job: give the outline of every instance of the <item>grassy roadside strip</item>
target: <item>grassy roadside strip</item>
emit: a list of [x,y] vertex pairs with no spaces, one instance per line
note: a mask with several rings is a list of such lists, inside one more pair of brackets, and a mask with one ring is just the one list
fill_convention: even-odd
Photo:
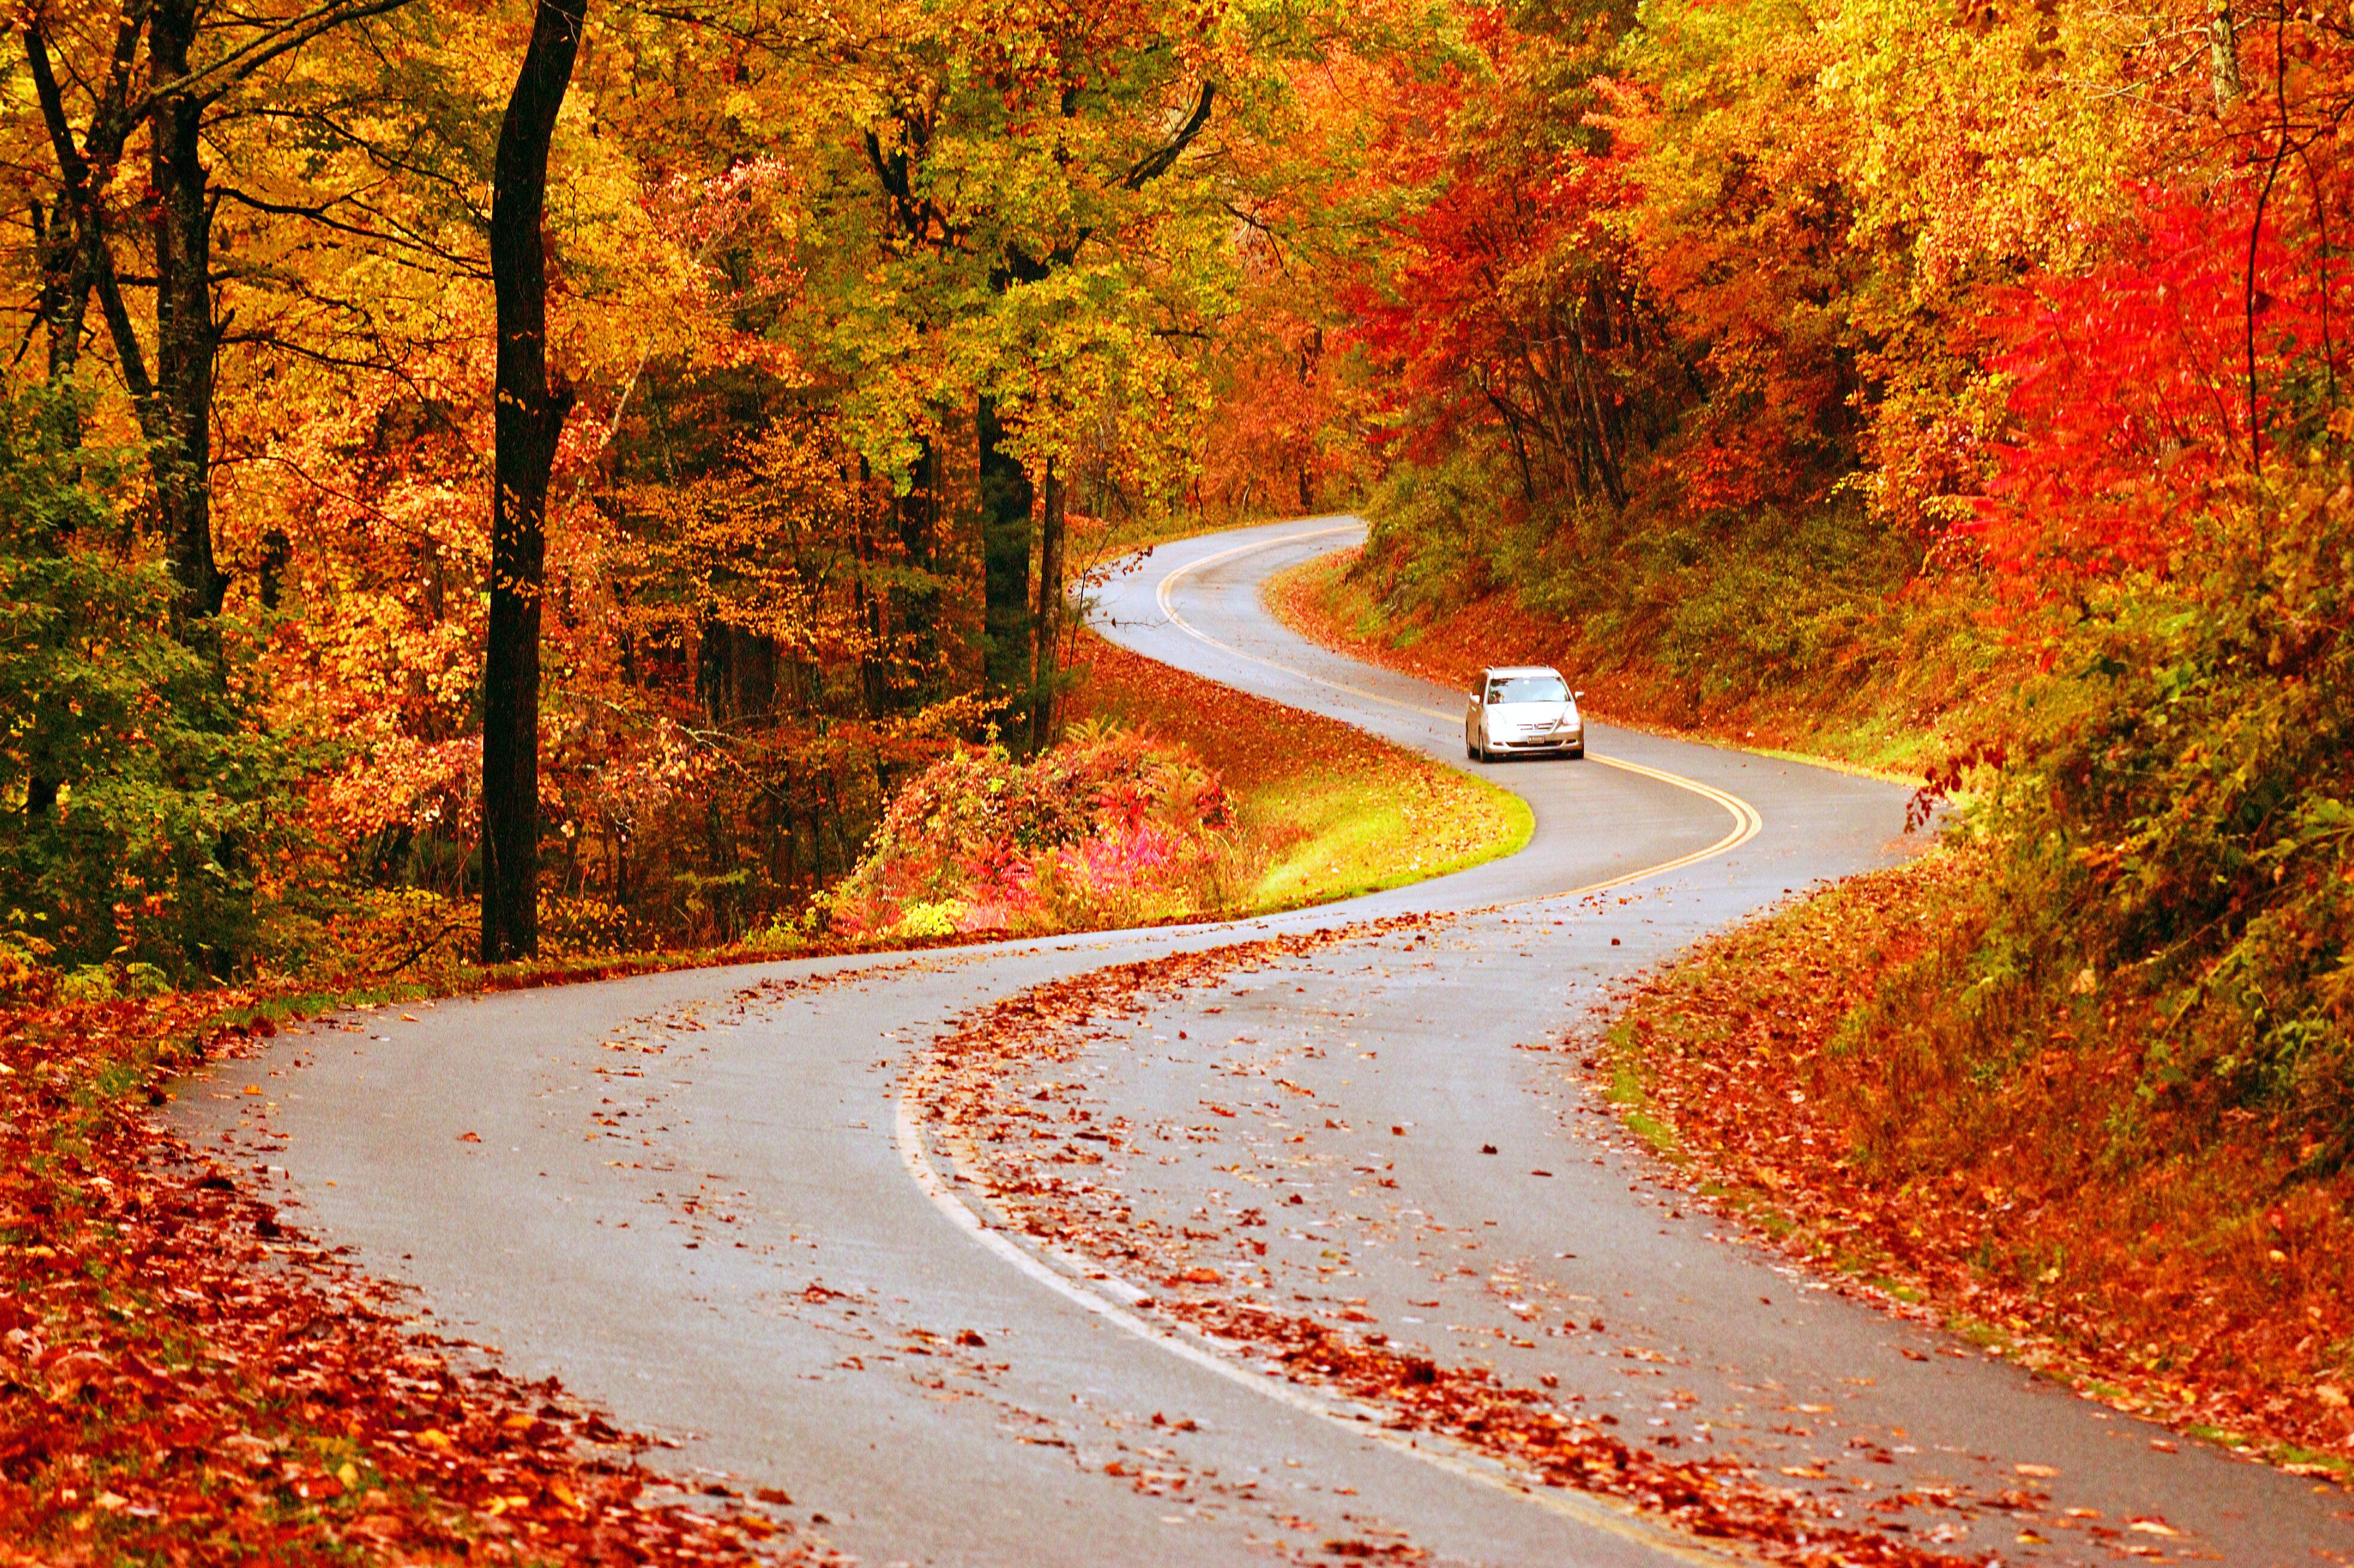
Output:
[[1467,691],[1480,668],[1501,661],[1553,663],[1591,692],[1585,705],[1596,716],[1629,727],[1709,740],[1757,753],[1914,783],[1925,764],[1956,749],[1955,719],[1983,697],[1983,674],[1937,657],[1886,692],[1855,679],[1854,662],[1878,658],[1860,643],[1852,659],[1811,678],[1777,683],[1702,682],[1629,648],[1592,646],[1569,623],[1529,611],[1510,590],[1494,592],[1438,616],[1394,619],[1357,572],[1363,552],[1352,548],[1310,559],[1275,576],[1266,584],[1267,603],[1278,619],[1313,641],[1385,666]]
[[2124,1410],[2315,1478],[2354,1477],[2354,1178],[2292,1181],[2302,1154],[2293,1128],[2147,1095],[2140,1052],[2154,1022],[2097,987],[1993,988],[1978,970],[1984,907],[1969,893],[1984,868],[1976,851],[1947,846],[1898,869],[1860,876],[1712,941],[1637,990],[1601,1041],[1580,1046],[1633,1128],[1650,1140],[1686,1184],[1811,1266],[1848,1277],[1864,1297],[1943,1322],[1982,1346]]
[[1232,915],[1249,916],[1348,897],[1467,868],[1522,848],[1533,832],[1533,818],[1519,797],[1335,720],[1267,702],[1150,661],[1089,634],[1082,636],[1074,662],[1086,672],[1074,701],[1075,716],[1114,722],[1184,747],[1217,773],[1233,800],[1249,869]]

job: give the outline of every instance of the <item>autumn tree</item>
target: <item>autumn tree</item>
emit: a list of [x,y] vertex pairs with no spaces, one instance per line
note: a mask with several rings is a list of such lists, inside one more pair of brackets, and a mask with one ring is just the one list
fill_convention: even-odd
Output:
[[[79,363],[88,302],[98,299],[120,376],[147,445],[157,521],[178,587],[175,617],[189,630],[219,612],[228,581],[216,556],[212,514],[212,453],[217,366],[224,328],[217,313],[213,230],[221,196],[205,160],[207,135],[279,67],[341,28],[400,9],[408,0],[334,0],[326,6],[219,14],[188,0],[143,0],[111,12],[28,15],[21,27],[25,58],[55,165],[55,188],[40,233],[42,287],[38,313],[48,331],[51,376],[67,377]],[[143,213],[148,249],[149,327],[143,340],[126,298],[117,245]],[[146,143],[146,191],[123,192],[117,185],[119,167],[142,135]],[[68,48],[68,79],[83,101],[80,126],[53,58],[60,29]]]
[[835,172],[866,185],[871,254],[821,280],[837,309],[823,350],[840,376],[853,439],[906,490],[936,489],[949,440],[970,451],[982,584],[985,679],[1034,743],[1047,732],[1065,515],[1075,488],[1094,484],[1088,503],[1134,504],[1171,490],[1200,420],[1200,375],[1182,346],[1217,316],[1230,284],[1229,207],[1241,198],[1226,148],[1259,133],[1281,90],[1273,64],[1299,43],[1277,17],[1095,0],[1047,6],[977,3],[911,14],[862,48],[845,109],[861,167]]

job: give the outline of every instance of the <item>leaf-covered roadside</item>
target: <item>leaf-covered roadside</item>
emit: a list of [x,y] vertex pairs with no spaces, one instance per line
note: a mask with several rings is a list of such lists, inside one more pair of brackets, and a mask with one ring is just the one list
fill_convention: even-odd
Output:
[[1811,520],[1797,539],[1696,529],[1670,537],[1597,540],[1561,548],[1579,567],[1547,582],[1548,598],[1507,583],[1472,595],[1401,571],[1383,533],[1368,549],[1314,558],[1269,579],[1267,608],[1292,630],[1347,655],[1467,691],[1485,664],[1549,662],[1590,693],[1582,706],[1611,723],[1695,734],[1751,748],[1787,749],[1849,767],[1918,774],[1920,763],[1944,756],[1988,724],[2020,660],[1971,623],[1975,609],[1949,585],[1905,586],[1905,571],[1865,546],[1853,518],[1831,514]]
[[2162,1022],[2153,1006],[2084,969],[2049,984],[1989,965],[1987,849],[1956,845],[1907,866],[1855,879],[1716,940],[1641,988],[1588,1065],[1604,1070],[1693,1185],[1766,1226],[1792,1255],[1863,1276],[1941,1314],[1992,1348],[2133,1412],[2269,1457],[2302,1475],[2342,1474],[2354,1456],[2354,1177],[2301,1175],[2310,1123],[2292,1107],[2224,1105],[2207,1093],[2153,1091],[2149,1074]]
[[[162,1130],[148,1117],[164,1076],[203,1054],[275,1032],[251,999],[222,992],[9,1013],[0,1022],[0,1563],[303,1563],[581,1561],[595,1563],[745,1563],[816,1558],[790,1541],[790,1526],[735,1498],[716,1495],[710,1513],[660,1497],[662,1483],[631,1457],[641,1442],[569,1398],[553,1380],[525,1385],[413,1328],[385,1287],[355,1275],[239,1189],[229,1171]],[[226,1022],[225,1003],[243,1000],[245,1022]]]

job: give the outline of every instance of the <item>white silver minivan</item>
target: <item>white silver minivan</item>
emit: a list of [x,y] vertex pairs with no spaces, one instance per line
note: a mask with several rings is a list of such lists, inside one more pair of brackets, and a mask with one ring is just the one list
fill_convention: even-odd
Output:
[[1519,753],[1583,758],[1585,751],[1584,727],[1575,701],[1585,694],[1570,690],[1560,673],[1548,666],[1513,666],[1486,668],[1471,695],[1466,721],[1467,755],[1482,763]]

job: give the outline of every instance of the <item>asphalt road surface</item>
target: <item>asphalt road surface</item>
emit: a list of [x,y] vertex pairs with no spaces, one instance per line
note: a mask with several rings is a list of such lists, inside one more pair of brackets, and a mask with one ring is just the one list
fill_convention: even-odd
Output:
[[[2354,1553],[2346,1495],[2166,1435],[1797,1272],[1657,1181],[1564,1052],[1543,1050],[1592,1016],[1610,985],[1795,891],[1906,853],[1902,788],[1804,766],[1588,724],[1590,761],[1517,760],[1483,770],[1532,806],[1536,837],[1517,856],[1379,895],[1270,919],[862,959],[737,967],[416,1005],[332,1019],[182,1088],[184,1130],[257,1171],[308,1234],[412,1290],[433,1328],[493,1347],[519,1376],[555,1375],[620,1424],[667,1440],[649,1459],[681,1480],[783,1489],[801,1533],[876,1563],[1181,1563],[1326,1559],[1326,1542],[1414,1547],[1439,1562],[1607,1565],[1738,1560],[1600,1499],[1537,1486],[1447,1440],[1395,1431],[1133,1304],[1154,1287],[1008,1226],[909,1099],[957,1018],[1039,982],[1157,956],[1405,913],[1448,915],[1236,975],[1108,1026],[1061,1075],[1108,1121],[1204,1131],[1145,1141],[1094,1178],[1139,1216],[1213,1233],[1244,1208],[1300,1200],[1267,1228],[1268,1297],[1300,1313],[1379,1326],[1394,1341],[1613,1414],[1628,1441],[1741,1454],[1779,1485],[1817,1491],[1856,1529],[1903,1521],[1909,1539],[1972,1561],[2106,1563],[2125,1556],[2306,1565]],[[1098,624],[1142,653],[1464,764],[1460,696],[1310,647],[1266,615],[1257,587],[1270,571],[1353,540],[1347,518],[1263,526],[1164,547],[1105,592]]]

